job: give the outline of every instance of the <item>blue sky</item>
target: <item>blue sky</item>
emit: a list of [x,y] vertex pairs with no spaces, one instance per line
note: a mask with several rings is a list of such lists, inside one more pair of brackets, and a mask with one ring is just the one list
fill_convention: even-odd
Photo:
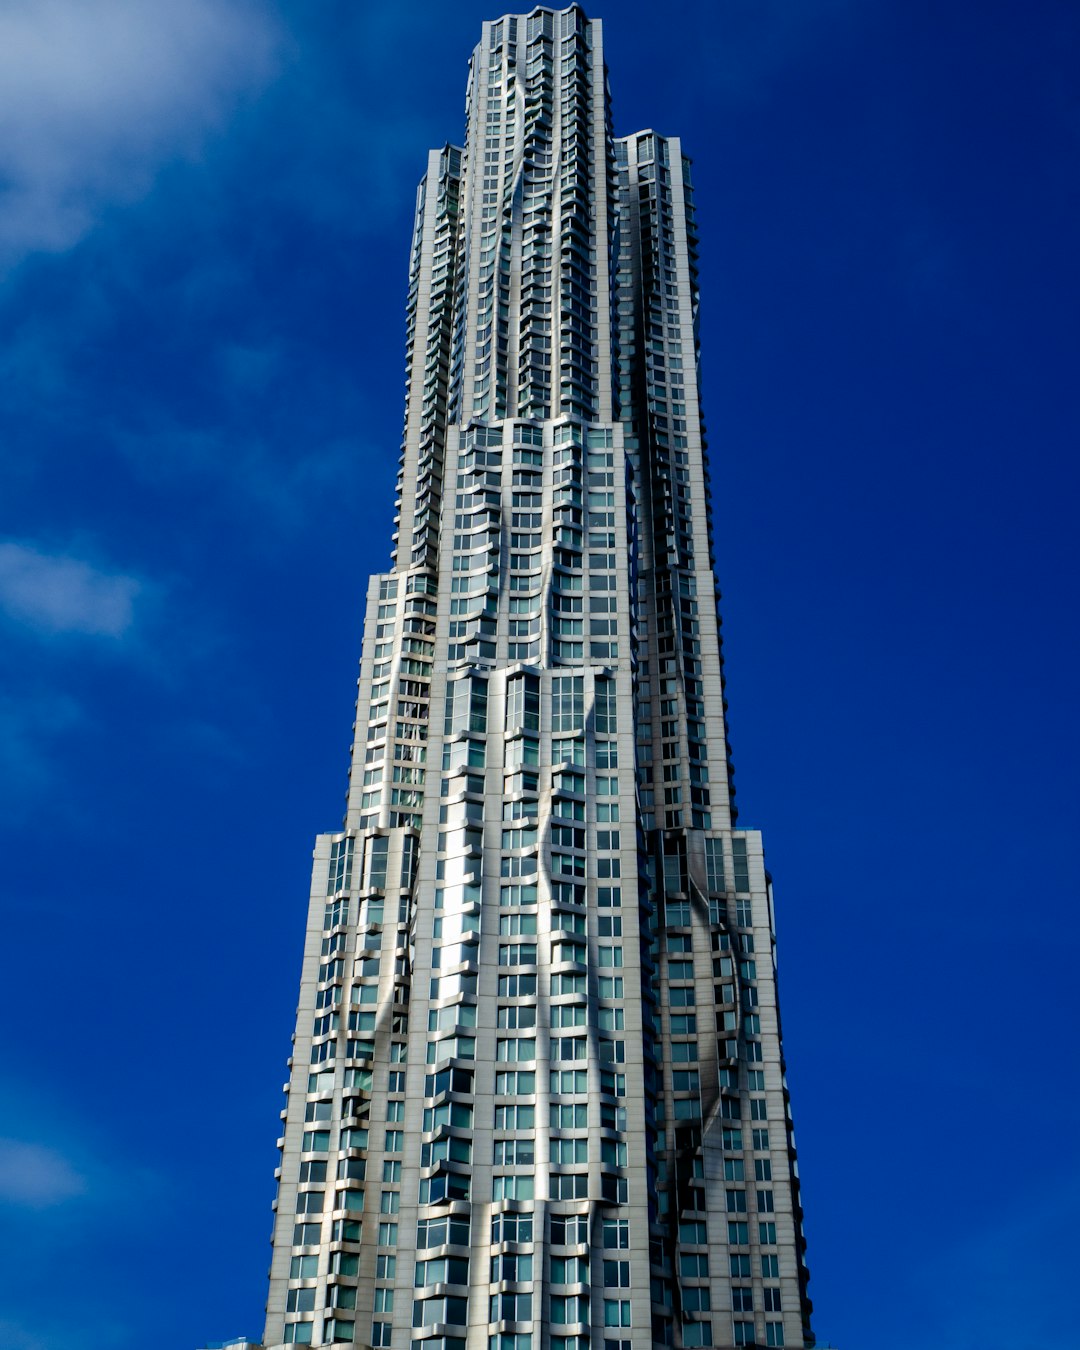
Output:
[[[490,6],[417,0],[399,13],[357,0],[188,0],[172,7],[129,0],[10,0],[0,10],[0,839],[5,930],[0,1006],[7,1055],[0,1106],[0,1343],[11,1350],[132,1350],[261,1330],[279,1105],[295,1000],[312,837],[340,823],[365,578],[386,565],[402,407],[404,298],[413,195],[428,147],[462,136],[466,60]],[[763,827],[777,894],[783,1002],[819,1338],[848,1350],[1014,1350],[1059,1341],[1070,1315],[1080,1174],[1075,1064],[1077,540],[1080,10],[1064,3],[724,0],[648,6],[614,0],[604,8],[617,129],[677,132],[694,156],[703,241],[705,379],[741,823]]]

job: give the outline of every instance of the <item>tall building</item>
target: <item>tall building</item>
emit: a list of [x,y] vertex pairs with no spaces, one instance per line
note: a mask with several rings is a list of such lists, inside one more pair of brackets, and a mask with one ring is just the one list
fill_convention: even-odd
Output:
[[735,826],[699,386],[697,240],[690,164],[678,139],[650,132],[613,137],[601,25],[575,6],[486,22],[469,70],[466,145],[432,151],[418,192],[408,294],[407,398],[391,568],[370,580],[345,828],[318,837],[281,1156],[265,1345],[353,1343],[404,1350],[643,1350],[650,1346],[812,1346],[799,1191],[777,1008],[772,894],[758,833]]

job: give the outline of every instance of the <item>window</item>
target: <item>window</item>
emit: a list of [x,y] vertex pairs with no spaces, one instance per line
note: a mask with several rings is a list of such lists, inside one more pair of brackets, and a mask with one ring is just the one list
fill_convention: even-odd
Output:
[[518,676],[507,681],[506,708],[506,731],[524,730],[537,731],[539,727],[540,694],[538,681],[534,677]]
[[425,1109],[423,1115],[423,1131],[428,1134],[444,1125],[451,1125],[467,1129],[471,1128],[473,1123],[473,1109],[470,1105],[459,1103],[444,1103],[436,1107]]
[[595,720],[595,731],[599,734],[613,734],[617,732],[617,718],[616,685],[614,680],[596,681],[594,702]]
[[604,1326],[609,1327],[615,1326],[624,1327],[631,1327],[631,1304],[629,1300],[614,1300],[604,1299]]
[[577,731],[582,727],[584,720],[584,681],[582,676],[555,676],[552,680],[552,733]]
[[[441,1070],[425,1077],[424,1097],[432,1098],[446,1091],[469,1093],[473,1092],[473,1071],[456,1067]],[[403,1103],[388,1103],[388,1110],[391,1105],[403,1105]]]
[[515,1166],[532,1165],[535,1160],[534,1142],[530,1137],[506,1140],[496,1140],[494,1144],[493,1161],[495,1165],[510,1165]]
[[[327,894],[331,895],[349,888],[352,880],[353,838],[346,838],[332,841],[329,868]],[[331,916],[334,922],[346,922],[348,913],[348,905],[345,901],[343,909],[344,917],[336,917],[337,911]]]
[[498,955],[498,961],[500,966],[537,965],[537,948],[535,944],[523,943],[500,944]]
[[533,1279],[533,1256],[527,1255],[503,1255],[490,1258],[490,1282],[495,1283],[501,1281],[514,1281],[527,1282]]
[[603,1265],[603,1280],[605,1288],[629,1288],[631,1284],[629,1261],[622,1261],[604,1260]]
[[429,1204],[439,1204],[449,1200],[468,1200],[470,1196],[470,1178],[456,1173],[439,1173],[433,1177],[420,1179],[418,1191],[418,1203],[422,1205]]
[[[472,1163],[472,1140],[446,1135],[434,1141],[423,1144],[421,1150],[421,1168],[428,1168],[447,1160],[457,1162]],[[390,1165],[400,1168],[400,1164],[395,1163]],[[396,1179],[400,1179],[400,1172]]]
[[588,1109],[587,1104],[552,1104],[549,1109],[549,1121],[551,1129],[586,1129],[588,1124]]
[[534,1179],[532,1175],[527,1176],[517,1175],[497,1175],[492,1178],[492,1202],[503,1200],[532,1200],[534,1196]]
[[[579,1324],[588,1324],[590,1319],[589,1299],[586,1294],[565,1296],[552,1296],[550,1300],[551,1322],[556,1325]],[[557,1283],[572,1282],[557,1280],[554,1274],[554,1260],[552,1282]]]
[[608,1140],[601,1141],[601,1160],[608,1167],[628,1167],[628,1147],[625,1142]]
[[734,889],[738,892],[750,892],[747,850],[747,841],[743,838],[732,838],[732,851],[734,882]]
[[494,1215],[491,1220],[491,1233],[490,1242],[494,1245],[504,1242],[531,1243],[533,1238],[533,1218],[531,1214],[505,1214],[503,1215]]
[[540,763],[540,742],[529,736],[515,736],[512,741],[506,742],[505,768],[509,771],[516,768],[529,767]]
[[467,1298],[445,1296],[428,1299],[419,1299],[414,1301],[412,1323],[414,1328],[442,1323],[449,1323],[463,1326],[467,1324]]
[[504,1321],[530,1321],[532,1317],[532,1293],[502,1293],[490,1296],[489,1320],[493,1322]]
[[[537,933],[537,915],[533,913],[514,913],[500,916],[499,931],[501,936],[531,936]],[[504,831],[504,839],[506,834],[528,834],[533,836],[529,843],[535,843],[535,831]]]
[[698,1347],[711,1346],[713,1342],[711,1322],[684,1322],[682,1329],[683,1337],[683,1346],[688,1347]]
[[418,1250],[450,1244],[464,1246],[469,1246],[470,1239],[468,1218],[443,1216],[435,1218],[419,1219],[417,1225],[416,1246]]
[[496,1047],[497,1053],[495,1058],[499,1061],[505,1061],[515,1062],[520,1061],[531,1062],[536,1059],[536,1041],[532,1038],[517,1037],[498,1040]]
[[498,983],[498,994],[500,998],[533,997],[536,993],[536,975],[516,975],[500,976]]
[[446,735],[469,731],[483,732],[487,729],[486,712],[487,685],[485,681],[471,677],[467,677],[450,682],[447,686],[444,731]]
[[704,842],[708,891],[722,893],[726,890],[724,865],[724,848],[722,839],[707,837]]
[[625,1219],[605,1219],[602,1226],[603,1236],[603,1245],[605,1249],[629,1249],[629,1221]]
[[[589,1221],[586,1215],[552,1215],[550,1221],[550,1233],[552,1246],[586,1244],[589,1240]],[[586,1270],[586,1274],[580,1277],[587,1281],[587,1263],[586,1258],[564,1258],[560,1271],[565,1271],[569,1262],[579,1262],[581,1268]],[[574,1283],[577,1277],[553,1281],[559,1283]]]
[[386,884],[387,862],[389,839],[385,836],[375,836],[368,839],[366,849],[366,873],[364,881],[365,887],[372,888],[384,888]]
[[532,1095],[535,1091],[535,1071],[507,1071],[496,1073],[495,1089],[496,1095]]
[[[489,1337],[489,1350],[532,1350],[532,1338],[531,1333],[503,1333]],[[460,1350],[464,1350],[464,1342],[462,1342]]]
[[335,1242],[342,1242],[359,1243],[362,1235],[362,1225],[359,1219],[340,1219],[333,1222],[331,1232],[331,1240]]

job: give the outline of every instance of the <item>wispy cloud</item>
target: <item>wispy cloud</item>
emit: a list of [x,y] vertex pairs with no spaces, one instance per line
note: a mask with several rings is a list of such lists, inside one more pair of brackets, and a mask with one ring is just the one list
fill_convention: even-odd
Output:
[[20,1324],[6,1318],[0,1318],[0,1343],[10,1350],[49,1350],[46,1341],[42,1340],[38,1332],[25,1325]]
[[[82,1320],[75,1323],[55,1305],[45,1308],[48,1299],[38,1301],[37,1306],[27,1308],[25,1319],[21,1322],[0,1316],[0,1344],[7,1350],[116,1350],[127,1347],[142,1339],[131,1327],[115,1319],[115,1307],[95,1309],[92,1324]],[[113,1320],[105,1322],[111,1316]]]
[[39,1144],[8,1138],[0,1138],[0,1202],[37,1209],[48,1208],[83,1194],[87,1183],[65,1156],[56,1150]]
[[135,600],[144,586],[132,576],[104,571],[77,557],[46,553],[23,543],[9,541],[0,543],[0,610],[10,619],[45,634],[77,634],[119,638],[133,626]]
[[79,703],[69,695],[58,691],[44,692],[39,689],[21,692],[19,697],[0,697],[0,803],[10,818],[22,816],[51,784],[57,771],[53,756],[56,745],[85,723],[85,714]]
[[31,252],[64,250],[82,238],[109,204],[133,200],[146,191],[160,167],[174,157],[197,155],[207,135],[222,122],[240,94],[266,81],[274,68],[278,32],[266,10],[240,0],[187,0],[182,4],[146,4],[139,0],[11,0],[0,11],[0,269]]

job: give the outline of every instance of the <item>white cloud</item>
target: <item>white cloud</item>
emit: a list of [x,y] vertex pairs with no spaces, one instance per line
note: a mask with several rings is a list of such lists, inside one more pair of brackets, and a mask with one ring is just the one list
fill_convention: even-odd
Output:
[[38,1144],[8,1138],[0,1139],[0,1201],[32,1208],[46,1208],[83,1194],[86,1188],[84,1180],[65,1157],[55,1150]]
[[0,543],[0,610],[16,621],[47,634],[78,634],[119,638],[131,627],[134,617],[134,602],[143,586],[132,576],[102,571],[78,558],[41,552],[25,544],[10,541]]
[[32,1330],[30,1326],[17,1323],[6,1318],[0,1318],[0,1343],[9,1350],[48,1350],[46,1342],[42,1340],[38,1331]]
[[221,123],[242,92],[267,80],[273,68],[279,34],[268,14],[245,0],[185,0],[181,3],[148,3],[136,0],[8,0],[0,9],[0,263],[13,264],[30,251],[60,251],[79,241],[109,203],[133,200],[146,191],[158,169],[174,157],[197,154],[208,133]]

